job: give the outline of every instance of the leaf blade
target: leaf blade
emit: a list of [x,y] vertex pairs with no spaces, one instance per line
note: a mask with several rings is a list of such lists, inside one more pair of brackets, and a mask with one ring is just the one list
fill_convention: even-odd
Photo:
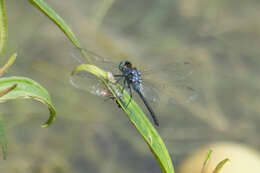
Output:
[[5,44],[7,40],[7,24],[6,19],[5,4],[4,0],[0,0],[0,55],[2,54]]
[[7,71],[7,70],[14,62],[16,58],[17,54],[18,53],[14,53],[9,59],[5,65],[1,68],[0,69],[0,78],[2,76],[5,71]]
[[48,127],[55,119],[56,115],[56,111],[53,105],[49,94],[46,89],[44,89],[41,85],[34,81],[28,78],[22,77],[8,77],[4,78],[0,78],[0,91],[4,90],[16,84],[17,84],[16,88],[4,95],[5,96],[0,97],[0,103],[3,102],[10,100],[17,99],[33,99],[38,101],[46,105],[47,105],[48,109],[49,109],[50,115],[48,119],[42,126],[43,127]]
[[204,173],[206,167],[208,163],[210,158],[213,151],[210,149],[209,149],[205,158],[201,171],[201,173]]
[[2,114],[0,114],[0,144],[2,148],[3,159],[6,160],[7,144],[7,142],[5,132],[3,118]]
[[81,47],[80,43],[76,37],[75,35],[70,28],[63,19],[63,18],[58,15],[47,3],[42,0],[29,0],[31,3],[32,4],[39,9],[61,29],[64,33],[72,42],[75,46],[79,48]]
[[225,164],[230,160],[227,158],[219,162],[215,169],[214,169],[213,173],[219,173],[222,168],[224,165]]

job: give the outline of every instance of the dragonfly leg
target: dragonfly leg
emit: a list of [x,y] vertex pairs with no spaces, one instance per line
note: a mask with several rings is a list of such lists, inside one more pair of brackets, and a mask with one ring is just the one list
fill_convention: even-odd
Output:
[[119,108],[121,108],[121,106],[117,100],[116,97],[115,97],[111,95],[112,96],[107,96],[109,97],[104,100],[106,101],[111,99],[116,102]]
[[117,75],[114,75],[114,77],[124,77],[124,75],[119,75],[121,74]]
[[105,101],[107,101],[111,99],[114,100],[115,98],[112,94],[111,96],[107,96],[104,100]]
[[125,76],[121,75],[115,75],[113,76],[118,78],[115,83],[116,84],[120,82],[123,78]]
[[124,77],[121,77],[116,80],[116,84],[120,82],[123,78]]
[[129,90],[130,95],[130,99],[126,107],[128,107],[128,106],[130,103],[132,99],[133,95],[132,89],[130,84],[131,83],[127,82],[127,86]]
[[122,94],[126,86],[126,81],[127,83],[126,79],[124,79],[122,91],[121,89]]

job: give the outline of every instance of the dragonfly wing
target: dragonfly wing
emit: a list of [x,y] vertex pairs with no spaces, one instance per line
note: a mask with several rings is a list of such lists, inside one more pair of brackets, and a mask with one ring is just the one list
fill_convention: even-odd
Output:
[[93,52],[86,49],[81,50],[87,52],[86,53],[86,55],[87,57],[82,56],[81,51],[79,48],[74,48],[72,54],[73,59],[75,59],[78,63],[83,64],[88,64],[87,58],[91,60],[91,63],[104,70],[113,74],[120,74],[118,67],[118,64],[120,64],[115,62],[110,58],[106,58],[99,55]]
[[104,85],[101,81],[97,79],[97,77],[87,72],[83,71],[80,71],[70,77],[70,83],[75,87],[78,89],[88,92],[95,95],[101,96],[105,96],[104,93],[105,89],[106,89]]
[[154,88],[153,84],[148,81],[143,81],[142,85],[141,86],[141,91],[144,97],[148,100],[152,102],[159,102],[160,98],[159,94],[160,94],[159,90],[155,87]]
[[146,68],[146,70],[142,71],[142,77],[145,82],[149,81],[149,84],[144,84],[144,86],[151,86],[149,90],[146,90],[150,92],[151,90],[156,92],[160,96],[161,100],[169,101],[170,100],[175,103],[180,101],[180,97],[177,96],[181,94],[181,98],[182,102],[190,102],[194,100],[198,97],[198,92],[194,88],[192,82],[192,77],[194,73],[194,66],[192,62],[186,59],[179,59],[174,62],[170,62],[166,64],[159,64],[159,63],[153,68],[149,68],[152,70],[150,70]]
[[157,64],[156,68],[146,68],[146,69],[142,71],[142,73],[146,79],[155,78],[154,76],[156,76],[156,78],[161,78],[168,79],[173,82],[180,82],[184,81],[192,75],[194,71],[194,68],[191,62],[185,61],[178,61],[176,62],[170,62],[166,64],[159,65]]
[[194,89],[186,84],[179,84],[168,81],[163,80],[163,79],[158,78],[155,80],[144,80],[143,85],[142,91],[145,97],[151,101],[155,102],[159,101],[162,103],[170,102],[176,104],[181,102],[182,103],[189,103],[195,100],[198,96],[198,92]]

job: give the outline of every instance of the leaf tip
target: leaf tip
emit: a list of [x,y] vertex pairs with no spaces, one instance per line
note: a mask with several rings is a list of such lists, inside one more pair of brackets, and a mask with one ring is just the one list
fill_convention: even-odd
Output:
[[41,128],[45,128],[50,126],[52,124],[56,117],[56,111],[54,109],[50,108],[49,111],[50,109],[50,114],[49,118],[45,123],[41,125]]
[[46,128],[50,125],[46,123],[44,124],[43,125],[42,123],[41,128]]

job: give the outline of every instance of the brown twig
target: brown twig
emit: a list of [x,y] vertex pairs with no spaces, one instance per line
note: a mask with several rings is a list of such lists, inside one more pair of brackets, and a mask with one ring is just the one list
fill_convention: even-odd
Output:
[[17,84],[12,85],[11,87],[7,88],[0,92],[0,97],[4,96],[5,95],[17,87]]

